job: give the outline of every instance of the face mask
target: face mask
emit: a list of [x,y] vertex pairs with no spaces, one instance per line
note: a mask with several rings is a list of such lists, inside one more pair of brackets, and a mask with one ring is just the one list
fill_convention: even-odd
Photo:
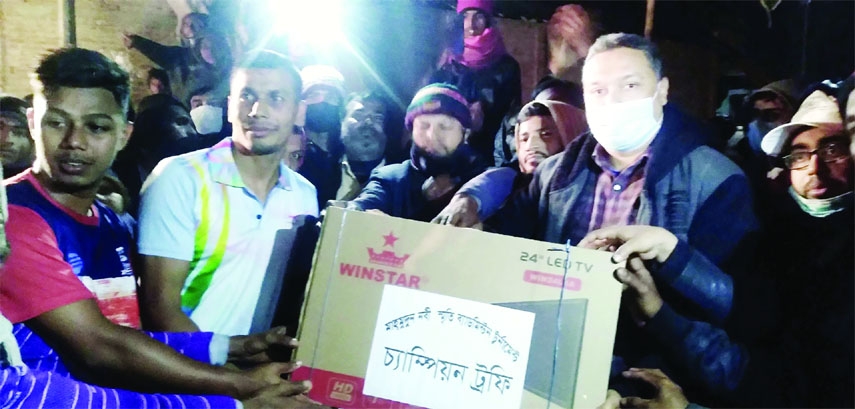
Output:
[[634,151],[653,139],[661,126],[661,121],[657,121],[654,116],[654,101],[656,94],[653,97],[596,107],[588,105],[586,109],[586,118],[591,131],[597,142],[608,151],[621,153]]
[[848,192],[831,198],[823,199],[812,199],[801,197],[791,186],[788,191],[803,211],[808,214],[814,217],[823,218],[843,210],[852,206],[853,200],[853,192]]
[[776,127],[775,123],[765,121],[755,120],[748,124],[747,135],[750,147],[756,152],[761,153],[763,152],[761,148],[761,142],[764,136],[770,131]]
[[191,110],[190,115],[197,131],[201,135],[213,134],[220,132],[223,126],[223,108],[209,105],[202,105]]
[[306,113],[306,122],[305,126],[308,130],[319,133],[335,133],[340,131],[341,121],[339,114],[339,107],[325,102],[321,102],[316,104],[308,105]]
[[454,152],[446,156],[439,156],[431,154],[414,144],[411,149],[411,160],[414,167],[419,171],[429,176],[449,175],[454,176],[462,176],[471,167],[476,155],[475,151],[466,143],[461,143]]

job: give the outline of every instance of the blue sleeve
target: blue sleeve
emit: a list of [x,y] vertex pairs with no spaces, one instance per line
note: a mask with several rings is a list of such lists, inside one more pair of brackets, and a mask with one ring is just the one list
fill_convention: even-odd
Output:
[[479,205],[478,213],[481,220],[485,220],[495,214],[505,202],[512,192],[514,181],[518,173],[511,168],[505,167],[489,169],[477,176],[462,186],[458,193],[468,195],[475,199]]
[[507,202],[495,215],[484,223],[498,233],[515,237],[530,238],[536,238],[540,224],[540,216],[546,217],[547,210],[539,209],[544,187],[549,186],[550,181],[557,168],[561,166],[566,151],[548,158],[537,167],[528,187],[517,193],[513,194]]
[[689,229],[687,242],[681,240],[670,257],[655,273],[681,295],[701,308],[706,318],[716,323],[722,323],[732,311],[733,293],[732,278],[749,272],[755,251],[759,227],[754,211],[747,179],[740,173],[731,176],[718,186],[700,206]]
[[659,312],[645,324],[646,332],[665,348],[672,362],[679,363],[686,374],[712,393],[725,393],[735,390],[743,379],[748,363],[748,351],[743,345],[733,342],[724,330],[702,321],[692,321],[674,311],[669,305],[664,304]]
[[197,177],[187,160],[181,157],[173,157],[162,160],[148,178],[142,187],[138,227],[138,252],[142,255],[156,256],[187,261],[192,260],[196,225],[195,207],[198,175]]
[[[387,166],[373,170],[367,184],[356,198],[349,202],[347,208],[362,211],[375,209],[392,216],[392,200],[389,183],[384,176]],[[397,165],[388,165],[392,167]]]
[[195,408],[199,407],[216,408],[241,408],[240,403],[232,398],[224,396],[201,396],[170,394],[147,394],[118,389],[106,388],[87,384],[52,372],[33,370],[23,367],[10,367],[0,369],[0,407],[89,409],[94,408]]

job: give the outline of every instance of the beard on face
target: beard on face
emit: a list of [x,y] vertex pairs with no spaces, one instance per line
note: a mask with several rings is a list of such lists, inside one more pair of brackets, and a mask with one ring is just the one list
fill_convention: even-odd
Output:
[[372,125],[364,125],[356,127],[351,127],[342,138],[348,158],[354,160],[373,160],[381,156],[385,147],[385,134]]

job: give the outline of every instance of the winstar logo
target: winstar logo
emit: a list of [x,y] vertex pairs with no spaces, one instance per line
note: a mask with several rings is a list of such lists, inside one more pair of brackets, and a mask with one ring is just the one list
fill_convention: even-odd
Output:
[[[383,268],[371,267],[346,263],[340,263],[340,274],[351,277],[364,279],[389,284],[418,289],[422,277],[412,274],[408,274]],[[403,268],[410,255],[406,254],[399,256],[393,250],[379,249],[368,247],[367,251],[369,259],[369,264],[395,268]],[[389,234],[382,236],[384,242],[383,247],[394,247],[399,238],[395,236],[393,232],[389,232]]]

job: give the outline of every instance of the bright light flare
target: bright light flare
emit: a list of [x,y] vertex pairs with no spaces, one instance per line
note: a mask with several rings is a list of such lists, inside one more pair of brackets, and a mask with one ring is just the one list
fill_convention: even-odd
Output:
[[342,30],[344,22],[343,17],[343,10],[344,6],[342,0],[270,0],[269,9],[275,16],[273,29],[275,34],[286,36],[291,42],[311,47],[326,47],[343,38]]

